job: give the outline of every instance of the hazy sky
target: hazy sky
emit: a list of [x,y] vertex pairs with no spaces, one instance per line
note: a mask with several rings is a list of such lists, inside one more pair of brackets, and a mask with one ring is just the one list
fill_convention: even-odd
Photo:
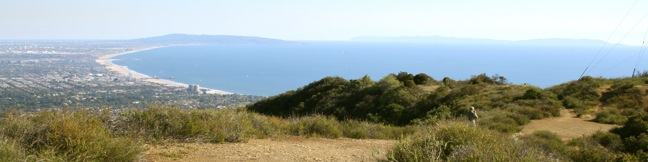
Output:
[[[278,38],[292,40],[344,40],[359,36],[442,36],[514,40],[544,38],[578,38],[606,40],[636,0],[227,0],[33,0],[0,0],[0,39],[49,39],[54,38],[77,39],[111,39],[134,38],[173,33],[245,35]],[[637,0],[638,2],[612,41],[618,40],[629,31],[627,42],[635,44],[640,43],[644,34],[648,29],[648,0]]]

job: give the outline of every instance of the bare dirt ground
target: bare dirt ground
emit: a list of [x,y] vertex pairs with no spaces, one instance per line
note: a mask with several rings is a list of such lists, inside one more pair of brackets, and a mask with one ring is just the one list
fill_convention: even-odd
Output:
[[561,110],[561,117],[550,118],[539,120],[532,120],[529,124],[525,125],[521,132],[522,136],[523,135],[531,134],[536,131],[542,131],[540,130],[549,131],[555,133],[560,136],[562,140],[567,140],[579,137],[596,133],[598,131],[608,131],[613,128],[618,127],[616,125],[604,124],[592,122],[585,119],[579,118],[572,112],[568,110]]
[[396,142],[395,140],[367,140],[345,139],[332,139],[288,137],[273,139],[253,139],[245,143],[212,144],[204,143],[177,143],[161,145],[155,145],[148,146],[149,150],[145,154],[144,161],[148,161],[165,162],[170,161],[207,162],[211,161],[215,162],[228,161],[280,161],[284,162],[297,161],[359,161],[375,161],[385,159],[388,151]]

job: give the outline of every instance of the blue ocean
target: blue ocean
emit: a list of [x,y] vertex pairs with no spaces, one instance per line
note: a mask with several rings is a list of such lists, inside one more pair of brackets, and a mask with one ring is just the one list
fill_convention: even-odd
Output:
[[290,90],[296,89],[326,76],[338,76],[353,80],[369,74],[375,81],[388,74],[404,71],[412,73],[426,73],[437,79],[448,77],[455,79],[464,79],[483,73],[490,75],[498,74],[506,77],[510,82],[519,84],[526,83],[545,88],[568,81],[578,79],[581,73],[588,64],[594,64],[586,75],[609,77],[631,76],[633,69],[638,62],[640,68],[645,69],[647,61],[640,61],[639,47],[623,46],[602,54],[600,46],[543,46],[521,45],[476,45],[405,43],[365,43],[343,42],[305,42],[303,43],[229,45],[179,46],[162,48],[119,56],[115,63],[126,66],[136,71],[152,76],[241,94],[271,96]]

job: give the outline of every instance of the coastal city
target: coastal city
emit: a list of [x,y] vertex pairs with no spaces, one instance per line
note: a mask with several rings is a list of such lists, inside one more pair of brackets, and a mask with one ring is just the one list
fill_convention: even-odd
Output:
[[199,108],[235,106],[255,101],[261,98],[257,96],[240,95],[199,87],[199,85],[188,85],[146,76],[112,63],[112,57],[154,47],[154,45],[126,42],[94,41],[0,41],[0,108],[7,109],[15,108],[28,109],[55,108],[104,108],[108,105],[112,108],[130,108],[145,107],[151,105],[171,105],[189,108]]

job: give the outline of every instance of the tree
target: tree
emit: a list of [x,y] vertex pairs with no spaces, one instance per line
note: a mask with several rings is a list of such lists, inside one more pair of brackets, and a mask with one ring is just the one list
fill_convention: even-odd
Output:
[[408,81],[409,80],[414,80],[414,75],[411,74],[406,72],[401,72],[396,75],[398,76],[396,76],[399,81],[404,82]]
[[433,81],[434,81],[433,78],[424,73],[420,73],[414,76],[414,82],[418,85],[422,85],[427,84]]
[[612,131],[612,132],[617,134],[621,136],[623,138],[625,138],[633,136],[639,136],[637,135],[648,133],[648,115],[635,115],[637,116],[630,117],[623,127],[617,128]]
[[469,81],[469,83],[472,84],[496,84],[501,85],[506,84],[507,80],[505,77],[499,75],[495,75],[491,77],[489,77],[485,74],[479,74],[481,75],[473,76]]
[[351,82],[355,87],[356,88],[361,88],[359,89],[370,87],[374,85],[374,81],[368,76],[366,75],[361,78],[356,80],[351,80]]
[[543,90],[533,88],[526,91],[523,96],[522,96],[515,99],[526,100],[532,100],[543,99],[545,97],[542,91]]
[[403,85],[398,79],[395,75],[391,74],[389,75],[388,75],[382,79],[377,83],[378,87],[383,90],[387,90],[397,88],[402,86]]

